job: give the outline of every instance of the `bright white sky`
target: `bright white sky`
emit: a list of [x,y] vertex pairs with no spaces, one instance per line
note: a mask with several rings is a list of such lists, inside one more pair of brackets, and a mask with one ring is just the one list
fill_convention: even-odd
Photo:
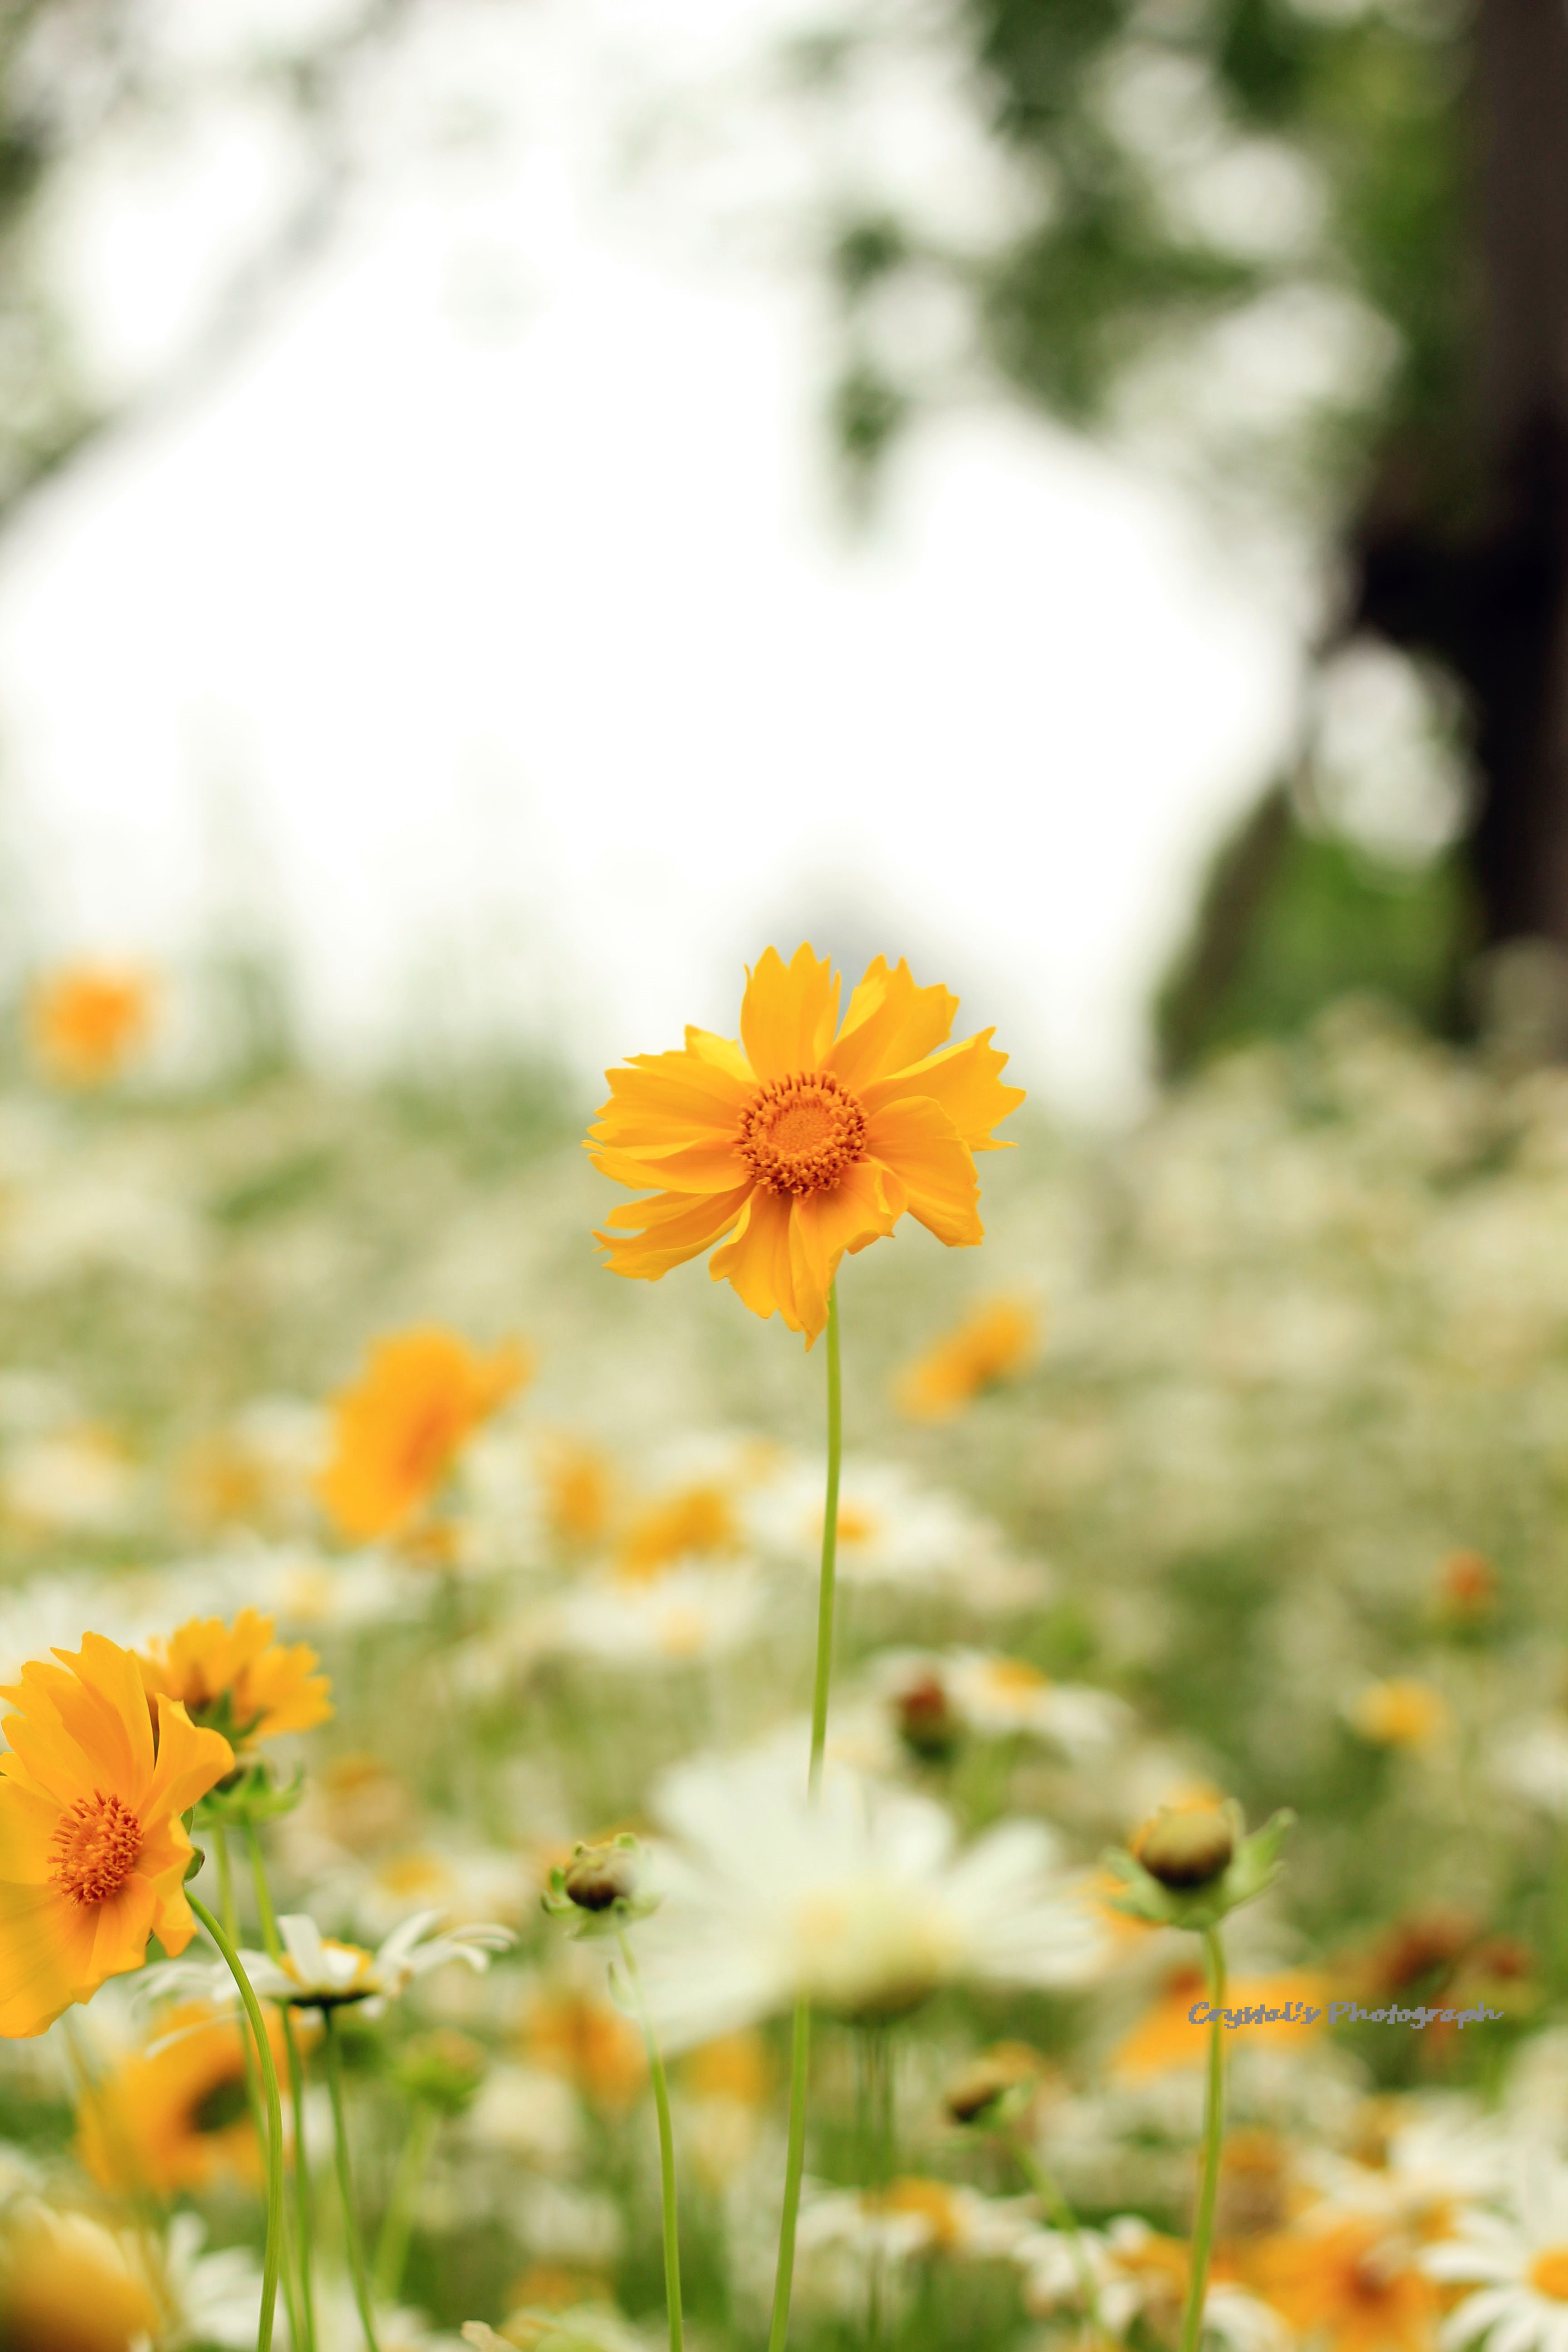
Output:
[[[997,1022],[1019,1076],[1087,1109],[1117,1108],[1138,1091],[1145,994],[1184,922],[1201,862],[1284,738],[1297,656],[1290,626],[1178,501],[1000,406],[972,405],[921,430],[868,537],[837,520],[817,416],[826,342],[801,210],[859,173],[978,224],[1006,194],[941,74],[920,61],[869,93],[847,144],[827,152],[763,70],[784,0],[539,0],[531,7],[454,4],[382,99],[384,151],[346,240],[202,404],[95,457],[35,512],[0,569],[0,701],[38,946],[183,955],[219,920],[281,919],[299,956],[316,1034],[334,1049],[380,1049],[411,1019],[453,1028],[505,1016],[554,1028],[584,1066],[675,1042],[687,1019],[732,1031],[740,964],[771,939],[910,952],[920,976],[950,978],[976,1024]],[[118,187],[80,228],[78,267],[107,347],[129,365],[170,310],[191,214],[149,173],[141,209]],[[205,159],[203,214],[243,215],[250,162],[239,131]]]

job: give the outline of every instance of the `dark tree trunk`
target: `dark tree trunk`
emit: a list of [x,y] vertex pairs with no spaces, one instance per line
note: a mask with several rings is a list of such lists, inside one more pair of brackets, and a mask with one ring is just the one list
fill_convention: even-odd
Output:
[[1481,796],[1470,849],[1486,942],[1542,938],[1568,950],[1568,10],[1562,0],[1478,0],[1474,53],[1474,261],[1479,265],[1478,348],[1468,443],[1472,480],[1468,527],[1456,527],[1454,483],[1412,483],[1395,458],[1372,498],[1357,542],[1358,572],[1351,624],[1445,660],[1466,688]]

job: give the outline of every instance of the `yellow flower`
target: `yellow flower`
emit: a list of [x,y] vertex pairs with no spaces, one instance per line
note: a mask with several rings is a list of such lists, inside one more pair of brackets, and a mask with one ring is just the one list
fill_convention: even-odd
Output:
[[617,1565],[623,1574],[635,1579],[655,1576],[679,1559],[698,1556],[707,1558],[734,1553],[741,1549],[741,1525],[730,1493],[718,1481],[697,1482],[638,1508],[626,1527],[617,1547]]
[[164,1696],[181,1702],[193,1721],[214,1727],[237,1745],[312,1727],[331,1718],[330,1679],[315,1672],[319,1654],[305,1643],[288,1646],[273,1642],[274,1621],[247,1607],[228,1628],[218,1619],[191,1619],[169,1637],[155,1640],[137,1658],[149,1697]]
[[[1123,2079],[1139,2080],[1183,2067],[1200,2067],[1206,2057],[1210,2035],[1208,1997],[1202,1970],[1182,1968],[1169,1976],[1150,2008],[1111,2053],[1111,2071]],[[1233,2014],[1248,2010],[1268,2012],[1237,2029],[1247,2041],[1289,2047],[1301,2043],[1321,2031],[1328,1997],[1325,1979],[1307,1970],[1283,1970],[1270,1975],[1233,1979],[1227,1988],[1224,2008]]]
[[827,1293],[841,1257],[889,1234],[906,1210],[949,1246],[982,1241],[973,1153],[1000,1147],[991,1132],[1025,1097],[998,1079],[1007,1057],[990,1046],[991,1030],[946,1046],[958,1003],[944,987],[917,988],[904,961],[890,970],[880,956],[871,964],[838,1023],[839,978],[805,945],[787,966],[771,947],[750,974],[741,1013],[741,1044],[689,1027],[684,1051],[639,1055],[608,1075],[612,1093],[589,1137],[596,1168],[618,1182],[656,1196],[612,1211],[601,1240],[612,1272],[650,1281],[731,1234],[710,1264],[713,1279],[729,1279],[744,1304],[764,1318],[776,1311],[810,1342],[826,1326]]
[[1269,2239],[1258,2251],[1248,2283],[1302,2336],[1319,2341],[1331,2352],[1427,2352],[1436,2340],[1436,2323],[1442,2308],[1438,2286],[1416,2266],[1411,2247],[1390,2236],[1385,2221],[1354,2217],[1330,2228],[1307,2229]]
[[[226,2176],[254,2185],[261,2179],[260,2153],[247,2103],[244,2047],[237,2021],[192,2002],[163,2013],[152,2044],[125,2057],[85,2096],[79,2113],[79,2154],[85,2168],[102,2189],[129,2197],[150,2189],[160,2197],[203,2191]],[[274,2013],[268,2019],[275,2063],[280,2069],[286,2061],[282,2036]]]
[[433,1498],[467,1439],[531,1372],[531,1360],[515,1341],[482,1357],[454,1332],[427,1326],[388,1336],[372,1345],[364,1376],[332,1400],[334,1449],[317,1487],[321,1499],[342,1533],[353,1540],[365,1540],[395,1533]]
[[83,962],[66,966],[37,983],[29,1005],[30,1038],[35,1055],[47,1075],[60,1085],[89,1087],[113,1079],[145,1042],[152,1027],[156,991],[149,975],[137,970]]
[[1350,1723],[1362,1738],[1375,1746],[1418,1747],[1430,1743],[1448,1728],[1449,1711],[1443,1695],[1433,1685],[1413,1678],[1397,1678],[1369,1684],[1359,1692],[1348,1709]]
[[30,2200],[8,2224],[0,2242],[0,2341],[8,2352],[135,2352],[161,2335],[164,2317],[145,2277],[127,2245],[84,2215],[57,2211]]
[[530,2004],[522,2023],[522,2046],[527,2058],[542,2070],[563,2076],[596,2106],[613,2110],[626,2107],[640,2092],[646,2071],[646,2053],[641,2037],[621,2012],[590,1992],[565,1989],[539,1991]]
[[16,1710],[4,1723],[9,1751],[0,1755],[0,2038],[26,2038],[43,2032],[71,2003],[87,1999],[106,1978],[141,1967],[153,1933],[172,1956],[183,1950],[195,1929],[182,1887],[192,1848],[180,1817],[234,1767],[234,1751],[220,1734],[191,1725],[184,1706],[163,1696],[149,1702],[134,1654],[90,1633],[78,1654],[56,1651],[60,1664],[28,1663],[18,1684],[0,1692]]
[[911,1419],[936,1420],[949,1417],[986,1390],[1022,1371],[1035,1354],[1039,1319],[1032,1310],[1017,1302],[998,1300],[972,1313],[902,1370],[894,1382],[895,1400],[902,1412]]

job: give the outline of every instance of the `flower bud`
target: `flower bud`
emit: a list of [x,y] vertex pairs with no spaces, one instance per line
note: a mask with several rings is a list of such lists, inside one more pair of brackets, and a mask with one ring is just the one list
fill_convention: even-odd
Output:
[[1219,1805],[1208,1804],[1186,1808],[1161,1807],[1133,1842],[1132,1850],[1147,1873],[1168,1888],[1185,1892],[1207,1885],[1223,1874],[1235,1855],[1236,1828],[1228,1811]]
[[963,2126],[994,2121],[1005,2104],[1011,2108],[1039,2078],[1042,2064],[1037,2053],[1026,2045],[1007,2042],[982,2053],[949,2083],[942,2102],[950,2120]]
[[637,1857],[634,1843],[618,1840],[599,1844],[577,1846],[562,1882],[566,1897],[580,1909],[594,1913],[605,1912],[618,1901],[628,1900],[637,1889]]
[[897,1728],[906,1747],[922,1762],[943,1763],[952,1753],[958,1742],[959,1724],[945,1686],[937,1675],[929,1673],[900,1691],[896,1702]]

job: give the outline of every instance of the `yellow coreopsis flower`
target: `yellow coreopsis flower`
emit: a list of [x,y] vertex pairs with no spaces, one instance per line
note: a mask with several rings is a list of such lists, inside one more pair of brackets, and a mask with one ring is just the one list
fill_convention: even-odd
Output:
[[1015,1301],[998,1300],[972,1313],[902,1370],[895,1383],[895,1398],[901,1410],[911,1418],[934,1421],[951,1416],[981,1393],[1025,1370],[1036,1351],[1039,1318],[1029,1307]]
[[388,1336],[373,1344],[363,1377],[332,1400],[334,1450],[317,1485],[320,1496],[341,1531],[353,1540],[370,1540],[400,1530],[433,1498],[468,1438],[531,1372],[531,1360],[516,1342],[506,1343],[487,1358],[446,1328],[427,1326]]
[[[79,2113],[79,2152],[84,2168],[103,2189],[131,2197],[149,2189],[160,2196],[203,2190],[226,2177],[255,2184],[261,2178],[261,2154],[247,2096],[245,2049],[238,2022],[199,2003],[186,2003],[163,2015],[152,2044],[123,2058],[83,2097]],[[281,2029],[268,2013],[275,2064],[280,2068],[286,2058]]]
[[16,1710],[4,1723],[8,1751],[0,1755],[0,2038],[25,2038],[42,2032],[67,2007],[89,1997],[107,1978],[141,1967],[153,1934],[171,1955],[184,1950],[196,1924],[182,1890],[192,1847],[180,1817],[234,1767],[233,1749],[221,1734],[192,1725],[183,1706],[163,1696],[149,1702],[135,1655],[101,1636],[88,1633],[79,1653],[55,1652],[59,1664],[28,1663],[19,1683],[0,1692]]
[[828,961],[803,944],[787,966],[771,947],[748,976],[737,1043],[689,1027],[684,1051],[639,1055],[607,1075],[613,1091],[588,1139],[596,1167],[620,1183],[656,1196],[613,1211],[601,1235],[612,1272],[652,1280],[731,1235],[710,1262],[712,1278],[729,1279],[746,1306],[814,1339],[826,1326],[829,1288],[841,1258],[888,1234],[907,1211],[949,1246],[982,1241],[973,1153],[1000,1147],[992,1131],[1025,1097],[998,1078],[1008,1057],[991,1047],[992,1031],[947,1045],[959,1001],[942,986],[918,988],[904,963],[872,962],[838,1023],[840,984]]
[[0,2234],[0,2341],[9,2352],[137,2352],[155,2340],[164,2324],[159,2303],[131,2246],[83,2214],[55,2210],[29,2199]]
[[146,1041],[152,1028],[156,994],[153,980],[141,970],[85,963],[67,965],[37,982],[29,1003],[29,1037],[37,1058],[48,1076],[61,1085],[89,1087],[113,1079]]
[[216,1728],[237,1746],[315,1727],[331,1717],[329,1678],[316,1672],[320,1657],[308,1644],[283,1645],[273,1641],[274,1620],[247,1607],[229,1627],[217,1619],[192,1619],[167,1637],[154,1640],[137,1658],[149,1697],[165,1696],[182,1702],[193,1721]]

